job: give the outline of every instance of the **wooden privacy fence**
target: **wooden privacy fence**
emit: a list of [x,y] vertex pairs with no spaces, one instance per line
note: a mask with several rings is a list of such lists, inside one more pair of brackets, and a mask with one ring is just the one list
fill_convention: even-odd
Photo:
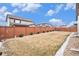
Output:
[[16,36],[17,37],[21,34],[23,34],[25,36],[31,34],[29,33],[37,34],[35,33],[40,33],[49,31],[53,31],[54,29],[54,27],[0,27],[0,39],[12,38]]
[[66,31],[75,32],[76,30],[76,28],[62,28],[48,27],[0,27],[0,41],[1,39],[12,38],[16,36],[17,37],[21,34],[23,34],[25,36],[30,34],[31,33],[33,34],[46,32],[57,30],[55,31]]
[[73,32],[77,32],[77,27],[66,28],[60,27],[62,28],[55,28],[56,31],[62,31]]

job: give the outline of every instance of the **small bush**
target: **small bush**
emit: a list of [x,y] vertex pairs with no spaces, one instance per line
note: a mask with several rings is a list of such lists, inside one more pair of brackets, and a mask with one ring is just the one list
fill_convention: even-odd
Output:
[[42,32],[45,33],[45,31]]
[[52,32],[51,29],[50,32]]
[[48,30],[47,32],[49,32]]
[[39,34],[39,32],[36,33]]
[[31,35],[33,35],[32,31],[30,34]]
[[49,30],[48,32],[50,32]]
[[22,33],[18,36],[20,37],[23,37],[24,35]]
[[0,52],[0,57],[2,54],[2,52]]

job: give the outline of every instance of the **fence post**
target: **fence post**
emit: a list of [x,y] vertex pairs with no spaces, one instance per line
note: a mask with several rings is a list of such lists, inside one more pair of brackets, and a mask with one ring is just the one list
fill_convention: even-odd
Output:
[[3,28],[5,28],[4,33],[5,31],[4,35],[4,38],[6,38],[6,26]]
[[15,26],[13,26],[13,34],[14,38],[16,38],[15,31]]
[[34,32],[36,35],[36,27],[34,27]]
[[25,35],[27,35],[27,27],[25,27]]

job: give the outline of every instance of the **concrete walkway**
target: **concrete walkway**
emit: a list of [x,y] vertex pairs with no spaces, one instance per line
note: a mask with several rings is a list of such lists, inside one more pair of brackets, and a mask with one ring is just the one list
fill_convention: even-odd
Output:
[[2,46],[2,42],[0,42],[0,48]]
[[65,49],[68,44],[70,37],[75,33],[71,33],[66,40],[59,50],[57,52],[55,56],[63,56],[64,52]]

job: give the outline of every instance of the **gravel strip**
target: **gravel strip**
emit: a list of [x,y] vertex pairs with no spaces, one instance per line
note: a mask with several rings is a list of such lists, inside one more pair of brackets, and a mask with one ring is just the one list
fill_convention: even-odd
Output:
[[72,51],[71,48],[79,49],[79,37],[75,37],[73,34],[72,37],[71,37],[67,46],[64,52],[64,56],[79,56],[79,52],[77,51]]
[[2,42],[0,42],[0,48],[2,46]]
[[68,43],[70,38],[73,34],[72,32],[66,39],[66,40],[61,47],[57,52],[55,56],[63,56],[64,52],[65,49]]

